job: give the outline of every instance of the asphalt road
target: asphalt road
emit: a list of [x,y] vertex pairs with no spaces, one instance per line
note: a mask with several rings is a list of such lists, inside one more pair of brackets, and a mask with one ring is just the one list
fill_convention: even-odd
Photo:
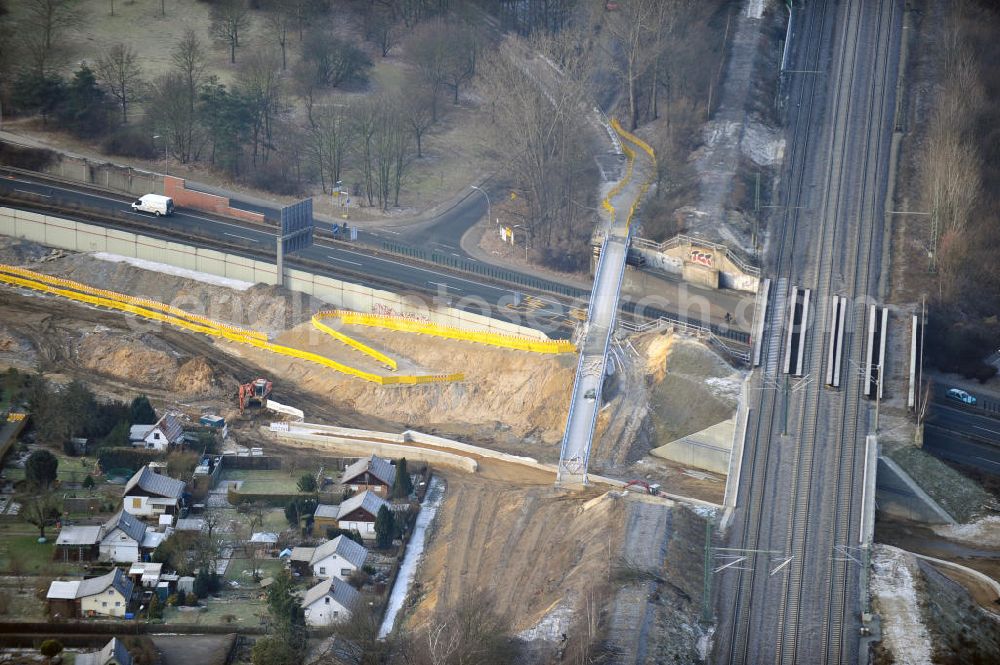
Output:
[[725,548],[716,552],[718,625],[713,661],[720,663],[858,663],[861,602],[860,530],[865,438],[874,424],[871,404],[861,399],[858,381],[845,381],[840,391],[823,387],[826,361],[825,335],[830,326],[830,297],[845,294],[854,304],[844,343],[844,368],[861,362],[864,325],[862,302],[878,294],[885,204],[902,8],[896,0],[820,0],[797,5],[788,69],[799,73],[785,75],[789,143],[777,198],[778,212],[769,222],[769,271],[786,290],[795,285],[812,289],[815,318],[804,332],[805,376],[787,381],[776,369],[783,354],[788,312],[768,312],[764,339],[781,343],[765,344],[763,368],[752,377],[749,425],[743,455],[737,502]]
[[924,448],[944,458],[981,469],[990,473],[1000,475],[1000,415],[948,400],[935,394],[935,399],[929,407],[924,430]]
[[[540,294],[535,295],[530,309],[519,305],[524,300],[518,290],[420,264],[403,260],[390,254],[375,254],[364,246],[333,240],[319,240],[311,247],[285,259],[289,265],[296,265],[298,257],[312,262],[308,269],[337,278],[352,279],[377,286],[391,285],[434,297],[457,307],[473,311],[491,311],[562,337],[569,334],[574,319],[569,315],[572,308],[586,307],[586,292],[580,291],[581,301],[574,302]],[[156,218],[148,214],[131,211],[127,198],[53,184],[45,179],[19,175],[16,179],[0,178],[0,198],[5,191],[42,197],[45,203],[76,206],[107,215],[105,226],[115,227],[115,216],[152,227],[142,233],[173,239],[180,237],[197,245],[196,237],[205,237],[229,244],[238,252],[250,256],[269,253],[273,258],[276,241],[276,228],[226,220],[179,207],[172,216]],[[326,268],[317,270],[316,263]]]
[[[438,264],[454,260],[465,268],[457,272],[431,262],[411,259],[389,252],[376,251],[383,241],[407,243],[401,230],[397,241],[371,235],[369,244],[324,239],[300,253],[286,257],[286,263],[333,277],[397,291],[417,293],[468,311],[485,312],[536,328],[556,337],[567,337],[589,304],[589,291],[495,267],[459,256],[460,234],[471,216],[482,216],[486,199],[475,190],[435,218],[406,232],[417,237],[421,226],[435,231],[433,257]],[[157,218],[130,210],[131,198],[74,186],[40,176],[19,174],[0,177],[0,197],[33,195],[39,203],[82,209],[99,216],[86,221],[109,227],[121,226],[116,220],[145,225],[143,233],[167,239],[184,238],[185,242],[208,247],[211,240],[227,244],[230,251],[273,261],[276,228],[222,218],[179,207],[173,216]],[[721,320],[727,310],[744,311],[738,305],[744,297],[728,291],[702,290],[682,284],[676,289],[657,287],[654,301],[640,310],[644,319],[660,316],[683,319],[683,311],[692,311],[691,323],[711,326],[718,335],[744,344],[748,336]],[[621,309],[631,314],[635,304],[648,301],[634,296]],[[261,205],[240,204],[248,209],[267,210]],[[689,306],[700,301],[709,302],[709,307]],[[319,229],[329,229],[330,224],[320,222]],[[302,267],[299,257],[311,263]],[[15,199],[7,202],[17,208]]]

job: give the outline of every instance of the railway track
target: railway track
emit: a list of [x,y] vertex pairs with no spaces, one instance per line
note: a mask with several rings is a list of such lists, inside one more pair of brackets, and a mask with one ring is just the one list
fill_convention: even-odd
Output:
[[[770,476],[769,460],[779,396],[777,389],[766,389],[759,376],[757,388],[763,391],[761,408],[756,410],[756,419],[753,425],[753,440],[758,443],[752,447],[751,472],[744,485],[748,487],[749,497],[741,504],[747,507],[747,514],[743,525],[740,549],[757,554],[760,546],[764,509],[765,490]],[[792,259],[786,247],[793,247],[796,229],[794,210],[801,205],[805,171],[802,166],[810,122],[795,122],[791,144],[792,150],[789,171],[796,185],[790,189],[797,197],[786,206],[781,222],[775,274],[784,276],[790,272],[786,264]],[[735,610],[728,637],[729,642],[723,662],[730,663],[748,663],[752,597],[759,567],[755,562],[747,570],[742,568],[737,572]],[[772,327],[777,324],[780,334],[766,336],[769,343],[765,353],[768,358],[776,358],[780,351],[780,342],[785,336],[783,308],[773,310],[770,315]],[[806,103],[805,117],[811,117],[818,92],[818,79],[814,76],[808,84],[808,91],[798,104]],[[811,13],[806,35],[822,35],[825,26],[826,11]],[[804,69],[818,69],[821,58],[820,39],[813,38],[809,41],[813,47],[807,54]],[[778,362],[768,363],[767,380],[778,381]],[[786,294],[778,292],[777,302],[784,303]],[[771,342],[779,342],[778,348],[771,348]],[[783,287],[788,288],[787,280],[782,280]]]
[[[803,165],[810,122],[817,108],[818,77],[799,88],[798,107],[805,107],[793,128],[789,179],[792,183],[776,252],[776,275],[794,277],[798,258],[802,283],[814,284],[815,317],[810,329],[807,374],[797,386],[803,395],[796,406],[791,396],[767,389],[765,382],[778,380],[771,361],[755,386],[764,391],[751,428],[756,445],[749,446],[751,472],[740,492],[746,512],[739,542],[752,564],[737,571],[731,622],[722,633],[724,648],[717,652],[720,662],[835,663],[850,661],[857,643],[847,641],[850,595],[860,589],[860,559],[851,552],[851,531],[860,520],[855,477],[865,447],[857,444],[868,409],[861,407],[860,380],[849,380],[842,391],[827,391],[817,379],[826,361],[822,331],[828,330],[832,295],[846,295],[855,301],[847,364],[859,365],[864,328],[864,304],[874,290],[872,258],[877,254],[886,171],[880,150],[885,146],[887,112],[891,114],[892,30],[898,0],[871,3],[878,18],[869,29],[861,0],[847,0],[838,54],[830,65],[837,65],[824,195],[816,241],[805,231],[819,258],[810,262],[795,250],[800,216],[791,212],[801,207],[807,170]],[[824,57],[820,43],[837,6],[816,3],[806,30],[809,44],[802,69],[819,71]],[[790,506],[784,521],[767,509],[768,488],[776,481],[787,480],[776,463],[786,451],[791,453]],[[768,619],[769,577],[785,568],[773,630]],[[783,430],[788,431],[789,410],[797,406],[794,441],[776,431],[778,408],[784,409]],[[833,544],[828,551],[816,525],[832,524]],[[875,62],[868,86],[857,82],[859,67]],[[861,112],[867,121],[865,132],[852,132],[851,119]],[[770,316],[772,326],[785,324],[784,312],[776,309]],[[785,338],[786,327],[763,338],[771,343]],[[784,527],[784,534],[776,533],[776,520]],[[771,358],[780,350],[766,347]],[[765,644],[773,631],[773,643]]]

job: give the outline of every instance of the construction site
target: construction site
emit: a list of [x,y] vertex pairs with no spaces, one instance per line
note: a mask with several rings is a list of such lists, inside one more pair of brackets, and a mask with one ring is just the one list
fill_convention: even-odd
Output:
[[[237,36],[214,65],[227,74],[182,106],[217,105],[210,157],[174,153],[163,130],[146,162],[116,164],[95,156],[79,136],[66,148],[46,141],[46,107],[0,140],[0,434],[0,648],[28,661],[64,626],[69,647],[91,647],[120,632],[177,642],[182,658],[138,659],[136,665],[193,664],[201,640],[213,643],[212,665],[415,665],[782,663],[985,663],[1000,660],[996,474],[1000,391],[953,375],[923,373],[927,302],[888,280],[901,263],[893,216],[931,216],[894,189],[901,152],[910,161],[908,58],[926,9],[943,12],[947,3],[636,2],[564,3],[477,3],[376,20],[375,3],[352,3],[334,32],[299,43],[303,57],[286,70],[283,5],[245,8],[260,19],[237,63]],[[358,61],[358,79],[305,85],[310,49],[345,38],[372,48],[380,35],[380,63]],[[265,87],[268,71],[301,110],[269,101],[235,147],[221,141],[251,79]],[[273,27],[280,35],[281,69],[249,58]],[[125,605],[95,607],[84,593],[106,577]],[[302,179],[314,160],[320,184],[272,196],[264,186]],[[452,42],[465,70],[428,74]],[[219,40],[219,12],[185,0]],[[402,85],[419,70],[427,91]],[[517,27],[530,14],[540,38]]]
[[[740,374],[703,344],[658,331],[631,339],[627,371],[616,377],[629,387],[611,388],[599,418],[592,460],[593,480],[586,489],[556,486],[556,464],[573,380],[575,356],[556,346],[541,353],[351,323],[348,316],[314,316],[329,311],[319,300],[279,288],[228,283],[204,274],[172,275],[100,256],[57,251],[29,242],[4,238],[0,258],[7,287],[0,291],[0,363],[27,371],[40,371],[58,383],[82,378],[103,398],[126,398],[139,392],[194,417],[211,412],[226,418],[230,445],[292,455],[299,445],[319,454],[337,449],[317,441],[276,439],[265,427],[290,416],[259,408],[269,400],[304,413],[306,421],[389,433],[412,428],[469,444],[458,456],[474,460],[474,473],[461,464],[441,463],[437,470],[448,486],[405,611],[407,624],[413,627],[470,594],[490,593],[499,611],[514,615],[516,632],[543,652],[558,648],[564,636],[584,629],[595,643],[611,635],[628,649],[655,643],[648,627],[635,633],[636,602],[619,599],[626,591],[646,600],[650,583],[660,590],[641,613],[645,621],[681,621],[692,612],[658,594],[684,599],[697,612],[704,600],[706,519],[722,501],[725,476],[649,454],[654,448],[729,419],[735,406],[731,384]],[[696,649],[700,630],[691,625],[686,644],[668,647],[690,655]],[[584,607],[598,608],[599,626],[575,625]],[[666,391],[682,388],[691,402],[667,409]],[[368,381],[311,360],[314,356],[375,377]],[[417,454],[412,447],[441,450],[434,442],[407,441],[407,457]],[[264,344],[304,352],[306,357],[292,357],[268,349]],[[211,331],[185,329],[165,317],[174,317]],[[429,381],[405,386],[405,375]],[[716,378],[699,383],[697,374]],[[663,495],[691,498],[677,502]],[[603,472],[620,480],[601,480]]]

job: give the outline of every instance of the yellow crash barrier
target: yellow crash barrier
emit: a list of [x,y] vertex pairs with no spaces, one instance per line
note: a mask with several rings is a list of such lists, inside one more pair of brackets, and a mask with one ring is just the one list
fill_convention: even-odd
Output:
[[[155,320],[193,332],[219,337],[279,354],[302,359],[380,385],[410,385],[459,381],[464,380],[464,375],[460,373],[441,375],[382,376],[346,365],[317,354],[272,343],[259,333],[198,317],[199,322],[192,321],[189,314],[178,309],[156,302],[92,288],[69,280],[63,280],[4,265],[0,270],[0,282],[43,292],[96,306],[127,312],[143,318]],[[115,297],[106,297],[83,292],[88,290],[110,294]],[[58,284],[74,285],[65,289]],[[169,314],[170,310],[176,311],[182,315]],[[147,307],[141,303],[149,303],[153,307]]]
[[569,340],[543,340],[509,334],[474,331],[453,327],[417,321],[404,317],[367,314],[342,310],[337,310],[327,314],[338,317],[346,324],[354,324],[428,335],[450,339],[466,341],[498,347],[539,353],[554,354],[575,352],[575,346]]

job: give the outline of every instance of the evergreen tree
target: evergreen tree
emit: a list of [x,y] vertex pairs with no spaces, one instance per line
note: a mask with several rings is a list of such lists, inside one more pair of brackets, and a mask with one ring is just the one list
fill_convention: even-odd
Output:
[[396,464],[396,476],[393,488],[393,497],[398,498],[407,498],[413,493],[413,487],[411,479],[407,469],[407,462],[406,458],[400,458]]
[[240,159],[242,152],[242,146],[248,138],[252,122],[252,115],[247,101],[239,92],[229,93],[223,85],[213,82],[202,89],[198,111],[202,124],[207,128],[212,143],[211,162],[234,176],[240,173]]
[[382,506],[377,514],[375,523],[376,541],[378,548],[383,549],[390,547],[396,531],[395,519],[392,512],[386,506]]
[[130,413],[129,420],[132,425],[141,424],[155,424],[158,420],[158,416],[149,401],[147,395],[140,395],[132,400],[130,407]]
[[47,450],[35,450],[28,458],[25,464],[25,477],[27,481],[40,488],[48,488],[54,483],[57,477],[58,459],[52,453]]
[[60,118],[67,128],[78,136],[85,137],[99,136],[109,128],[109,100],[98,85],[94,73],[85,65],[81,65],[70,82],[67,90],[66,101],[61,107]]
[[119,423],[105,436],[98,443],[99,447],[120,447],[129,445],[130,426],[127,420]]
[[43,124],[47,124],[48,117],[57,111],[67,98],[67,91],[65,83],[60,76],[53,74],[43,74],[24,72],[17,77],[13,84],[11,92],[11,101],[14,106],[24,111],[37,112],[42,116]]
[[315,477],[311,474],[304,474],[299,479],[297,483],[297,487],[300,492],[315,492],[317,488],[317,483]]

